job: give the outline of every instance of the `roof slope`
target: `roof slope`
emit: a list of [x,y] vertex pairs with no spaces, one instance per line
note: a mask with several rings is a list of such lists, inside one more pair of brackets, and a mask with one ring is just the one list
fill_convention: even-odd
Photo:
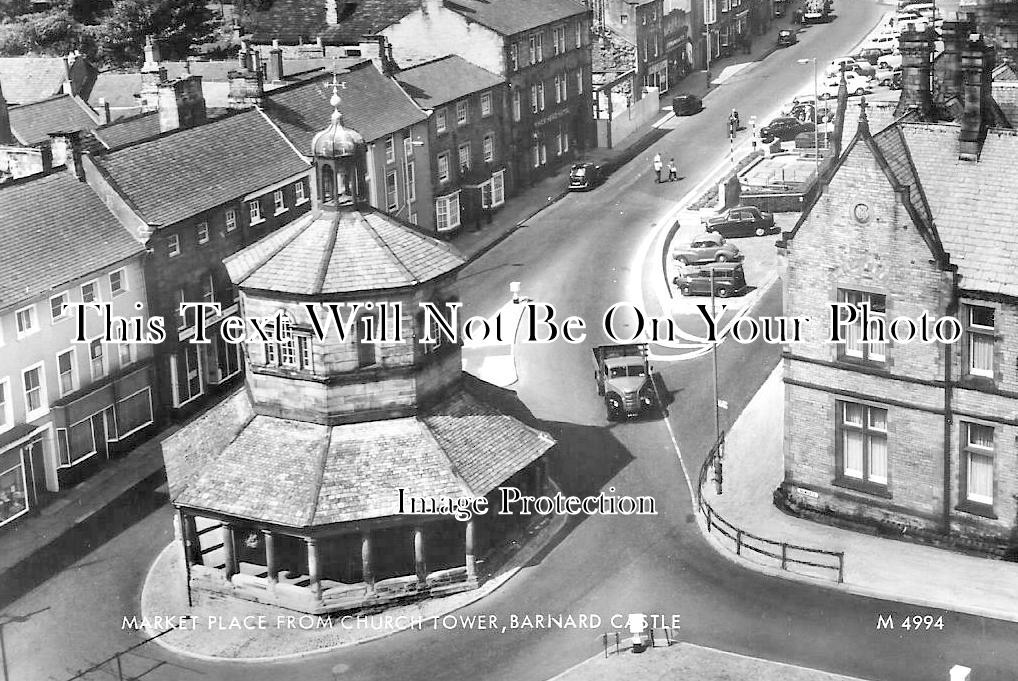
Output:
[[[421,416],[340,425],[332,427],[256,415],[218,455],[204,459],[207,463],[173,501],[178,505],[292,527],[306,527],[399,515],[399,488],[407,489],[407,495],[459,497],[482,496],[540,457],[555,444],[550,436],[526,425],[463,389]],[[186,428],[173,438],[203,437],[197,428]],[[231,420],[236,407],[223,402],[212,409],[230,411],[224,418]]]
[[[394,81],[386,77],[370,62],[365,62],[338,76],[344,86],[340,93],[342,100],[340,107],[347,127],[357,130],[368,142],[375,140],[425,120],[427,116]],[[332,93],[330,74],[313,80],[267,93],[263,108],[266,114],[298,149],[309,154],[313,136],[330,125],[333,108],[328,104]]]
[[457,55],[450,55],[400,71],[396,76],[397,80],[420,107],[430,108],[451,102],[476,92],[497,86],[503,82],[499,76],[468,61]]
[[464,264],[464,260],[452,246],[371,208],[362,211],[352,210],[303,216],[268,237],[230,257],[225,262],[233,283],[245,288],[308,296],[410,287],[451,272]]
[[90,131],[99,125],[97,117],[80,98],[68,95],[59,95],[52,98],[33,103],[10,107],[9,112],[11,127],[15,135],[22,144],[30,146],[49,139],[49,133],[58,132]]
[[1018,157],[1018,133],[995,129],[988,132],[977,162],[958,160],[958,125],[902,124],[900,128],[945,248],[958,268],[963,289],[1018,296],[1018,280],[1014,275],[1014,263],[1018,256],[1018,223],[1012,217],[1018,213],[1018,194],[1014,190],[1014,159]]
[[33,177],[0,185],[0,215],[4,215],[3,228],[0,232],[0,309],[49,291],[70,281],[143,251],[143,246],[134,240],[87,185],[79,181],[69,172],[58,171],[47,175]]
[[470,20],[487,27],[503,35],[511,35],[570,17],[586,14],[588,10],[583,4],[574,0],[445,0],[444,6],[460,14]]
[[48,98],[60,93],[67,74],[67,65],[63,58],[57,57],[1,57],[0,62],[0,87],[8,103],[26,104]]
[[153,224],[171,224],[291,177],[307,169],[307,164],[275,130],[258,110],[250,110],[220,118],[198,127],[181,130],[94,158],[96,163],[135,206],[146,221]]
[[161,133],[159,112],[150,112],[137,115],[120,118],[93,130],[93,136],[98,140],[108,149],[116,149],[134,144],[157,136]]
[[325,2],[321,0],[273,0],[265,9],[248,11],[243,24],[250,27],[254,43],[268,43],[274,38],[286,43],[296,43],[301,40],[312,41],[320,34],[326,44],[347,45],[359,43],[364,35],[373,34],[394,23],[419,7],[421,0],[361,0],[357,2],[337,1],[339,24],[331,25],[326,22]]

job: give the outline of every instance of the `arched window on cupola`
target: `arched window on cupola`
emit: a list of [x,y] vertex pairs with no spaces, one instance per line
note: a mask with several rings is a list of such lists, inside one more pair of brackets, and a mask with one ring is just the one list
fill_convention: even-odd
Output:
[[321,186],[322,200],[323,203],[331,203],[335,197],[335,187],[333,169],[330,164],[322,164],[319,169],[321,177],[320,182]]

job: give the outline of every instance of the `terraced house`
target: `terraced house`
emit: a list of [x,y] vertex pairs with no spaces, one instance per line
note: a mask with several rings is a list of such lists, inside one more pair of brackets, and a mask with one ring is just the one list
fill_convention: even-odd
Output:
[[[973,547],[998,555],[1012,549],[1018,511],[1018,294],[1011,255],[1016,239],[1013,159],[1018,152],[1018,134],[997,125],[997,109],[990,95],[991,54],[978,36],[968,36],[961,57],[963,104],[957,123],[934,121],[928,79],[906,77],[905,101],[915,105],[908,118],[872,134],[864,111],[857,132],[820,197],[786,238],[785,313],[814,319],[807,342],[789,345],[785,354],[785,479],[780,492],[786,504],[800,512]],[[953,317],[958,323],[942,343],[907,338],[911,323],[932,333],[930,319]],[[842,337],[828,343],[830,306],[840,302],[861,313],[867,303],[870,322],[840,312]],[[897,327],[906,337],[865,337],[899,319]]]
[[553,174],[564,164],[572,161],[579,151],[593,145],[591,86],[590,11],[573,0],[462,0],[457,3],[423,0],[418,8],[397,22],[379,31],[391,44],[393,57],[402,67],[454,53],[508,81],[511,136],[507,140],[510,162],[509,185],[520,187]]
[[114,315],[145,317],[147,301],[143,267],[144,247],[129,234],[82,180],[81,165],[69,163],[70,169],[61,168],[0,185],[0,215],[4,215],[4,228],[0,233],[0,529],[37,510],[57,493],[100,469],[107,461],[138,443],[153,422],[156,407],[152,393],[151,345],[105,341],[103,320],[94,309],[81,316],[73,304],[109,304]]
[[[161,403],[170,406],[172,415],[197,409],[203,397],[218,391],[241,373],[242,363],[238,346],[224,341],[218,332],[223,319],[237,311],[237,294],[225,273],[223,259],[310,209],[309,166],[259,109],[249,109],[191,128],[179,129],[138,144],[86,159],[85,166],[89,183],[136,239],[146,245],[145,275],[153,314],[165,317],[169,337],[156,348]],[[219,303],[222,313],[203,320],[179,313],[181,302]],[[211,341],[205,344],[194,343],[198,323]]]

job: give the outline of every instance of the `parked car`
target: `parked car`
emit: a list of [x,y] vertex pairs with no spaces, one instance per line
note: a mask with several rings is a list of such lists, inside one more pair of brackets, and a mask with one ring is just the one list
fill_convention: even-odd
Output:
[[874,76],[874,80],[878,85],[887,86],[891,86],[895,74],[901,74],[901,68],[894,69],[888,68],[878,68]]
[[789,30],[780,30],[777,39],[777,46],[780,47],[794,45],[797,41],[797,36],[795,31]]
[[793,116],[775,118],[760,129],[760,136],[765,142],[775,138],[785,141],[793,141],[797,135],[803,132],[812,132],[815,125],[811,122],[803,120]]
[[[872,87],[870,79],[859,75],[853,72],[844,73],[848,95],[856,95],[857,96],[867,94],[872,91]],[[820,89],[818,95],[821,100],[837,98],[840,85],[840,77],[834,77],[826,80]]]
[[872,65],[876,65],[879,59],[883,54],[882,50],[878,48],[866,48],[860,50],[855,56],[858,61],[865,61]]
[[837,77],[841,71],[854,72],[867,77],[872,76],[875,71],[875,66],[871,65],[868,61],[861,61],[851,57],[841,57],[832,61],[830,65],[825,69],[825,75],[829,77]]
[[879,49],[885,54],[891,54],[898,46],[898,37],[891,35],[878,35],[868,39],[862,44],[860,49]]
[[703,108],[702,100],[696,95],[687,93],[681,93],[672,99],[672,107],[674,115],[679,116],[686,116],[695,114],[701,111]]
[[708,218],[704,227],[707,232],[715,232],[726,237],[751,236],[761,236],[778,231],[775,226],[773,213],[764,212],[753,206],[737,206],[726,211],[720,215]]
[[808,11],[803,13],[802,18],[802,22],[804,25],[828,23],[831,19],[832,15],[825,9],[821,11]]
[[891,82],[889,86],[891,90],[901,90],[903,86],[902,83],[902,69],[896,69],[893,74]]
[[725,238],[719,234],[706,233],[696,237],[688,246],[676,248],[671,255],[682,265],[699,264],[711,262],[721,262],[738,261],[744,258],[736,245],[728,243]]
[[604,175],[602,166],[587,162],[573,164],[570,170],[568,190],[575,191],[589,190],[600,184],[604,179]]
[[897,69],[901,67],[902,62],[902,58],[900,54],[883,55],[878,61],[878,68]]
[[835,112],[824,103],[821,103],[819,107],[813,103],[803,103],[792,106],[788,114],[790,116],[804,122],[816,123],[818,118],[820,123],[825,123],[833,121],[835,117]]
[[696,295],[714,295],[720,298],[725,298],[743,291],[747,287],[742,263],[716,263],[704,265],[692,272],[685,273],[674,278],[673,282],[683,296]]

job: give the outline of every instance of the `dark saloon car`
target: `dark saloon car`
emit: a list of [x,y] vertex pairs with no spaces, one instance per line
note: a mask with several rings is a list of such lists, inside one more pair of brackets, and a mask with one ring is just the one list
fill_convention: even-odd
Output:
[[797,41],[797,36],[795,31],[789,30],[780,30],[777,39],[777,46],[780,47],[794,45]]
[[592,163],[585,162],[573,164],[570,171],[568,189],[571,191],[579,191],[591,189],[602,182],[604,178],[602,167]]
[[725,237],[754,236],[759,236],[780,231],[775,225],[773,213],[764,212],[753,206],[737,206],[717,216],[708,218],[704,227],[707,232],[715,232]]
[[713,295],[723,299],[741,292],[747,287],[742,263],[715,263],[701,266],[695,270],[675,277],[673,282],[683,296],[696,295],[711,295],[713,286]]
[[673,98],[672,103],[673,112],[675,116],[686,116],[693,115],[700,112],[703,108],[702,101],[698,96],[687,93],[681,93]]
[[776,138],[782,141],[792,141],[801,133],[814,131],[814,123],[802,120],[793,116],[779,117],[773,120],[761,129],[760,133],[761,139],[766,141]]

